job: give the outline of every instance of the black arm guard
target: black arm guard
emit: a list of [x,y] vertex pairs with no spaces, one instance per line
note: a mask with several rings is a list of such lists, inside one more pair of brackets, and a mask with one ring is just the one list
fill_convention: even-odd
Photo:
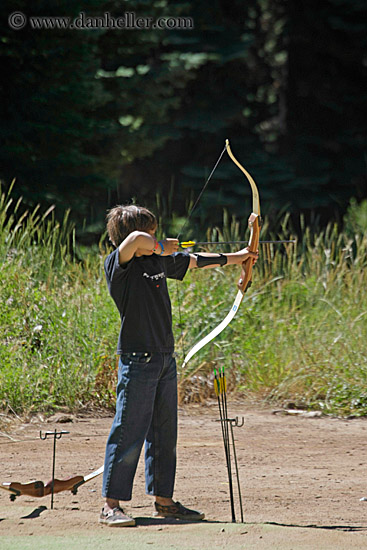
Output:
[[202,268],[211,265],[218,265],[222,266],[227,264],[227,258],[226,256],[222,254],[217,254],[219,255],[211,257],[209,256],[204,256],[199,254],[195,254],[197,259],[197,266],[198,268]]

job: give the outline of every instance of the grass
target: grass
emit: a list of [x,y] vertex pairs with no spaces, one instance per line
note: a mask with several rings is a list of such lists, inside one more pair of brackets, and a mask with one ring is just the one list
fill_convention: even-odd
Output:
[[84,256],[83,261],[78,260],[78,252],[75,245],[75,232],[66,215],[62,224],[54,219],[52,209],[41,216],[36,209],[32,212],[24,212],[16,222],[16,215],[21,206],[20,202],[14,207],[15,215],[9,215],[13,203],[9,195],[2,194],[0,205],[0,297],[2,306],[0,316],[1,327],[0,350],[0,402],[3,409],[10,409],[16,412],[29,412],[33,410],[52,410],[59,408],[78,409],[98,400],[103,403],[104,394],[96,393],[94,386],[100,368],[106,368],[106,355],[114,362],[113,354],[118,316],[108,298],[103,278],[102,266],[102,253],[98,250]]
[[[366,285],[367,238],[361,231],[352,237],[331,225],[315,235],[307,227],[297,244],[261,247],[261,257],[254,271],[252,288],[246,294],[236,317],[222,334],[200,351],[183,371],[179,367],[181,400],[186,401],[202,401],[213,396],[213,366],[225,366],[230,387],[250,396],[280,405],[319,409],[335,415],[365,415],[367,411],[367,310]],[[103,271],[103,259],[107,252],[101,245],[87,251],[78,249],[74,229],[66,214],[62,224],[56,221],[52,208],[42,215],[37,208],[30,212],[24,211],[21,200],[14,204],[10,191],[0,197],[0,331],[0,405],[3,411],[11,410],[19,414],[60,409],[77,410],[91,406],[113,406],[116,369],[115,349],[119,327],[119,316],[107,292]],[[185,352],[224,318],[234,299],[239,269],[235,267],[190,271],[182,283],[169,281],[174,317],[174,326],[180,365]],[[213,230],[208,239],[240,240],[240,232],[236,221],[225,219],[225,231]],[[277,238],[288,236],[289,220],[284,217]],[[262,237],[269,236],[265,223]]]

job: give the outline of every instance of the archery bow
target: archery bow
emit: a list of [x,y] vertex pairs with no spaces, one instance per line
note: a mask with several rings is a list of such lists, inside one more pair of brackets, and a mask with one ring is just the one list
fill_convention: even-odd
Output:
[[[10,482],[1,484],[0,488],[9,492],[11,501],[14,501],[18,496],[25,495],[33,497],[43,497],[51,494],[52,490],[52,480],[45,484],[41,481],[35,481],[28,483]],[[74,494],[76,494],[79,487],[103,473],[105,466],[101,466],[100,468],[85,476],[80,475],[69,478],[63,480],[55,479],[54,484],[53,492],[57,493],[65,491],[70,491]]]
[[[184,369],[189,360],[203,347],[223,331],[229,324],[236,314],[241,303],[244,295],[252,283],[252,277],[253,259],[249,258],[242,264],[241,275],[237,284],[238,292],[231,308],[224,320],[199,342],[193,346],[184,359],[182,367]],[[225,148],[229,156],[245,176],[250,184],[252,192],[252,212],[248,220],[248,224],[250,231],[250,237],[248,246],[249,252],[256,252],[258,248],[260,231],[261,226],[260,221],[260,203],[258,189],[252,177],[242,165],[238,161],[234,156],[231,150],[228,138],[226,141]]]

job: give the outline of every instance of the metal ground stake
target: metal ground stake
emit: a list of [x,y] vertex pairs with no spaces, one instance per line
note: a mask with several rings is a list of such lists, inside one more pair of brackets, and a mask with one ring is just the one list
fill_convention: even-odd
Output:
[[51,493],[51,509],[53,509],[54,495],[55,470],[56,447],[56,441],[61,438],[63,434],[67,434],[71,433],[63,430],[59,432],[55,429],[54,432],[45,432],[44,436],[43,434],[42,436],[42,431],[40,431],[40,439],[42,440],[46,440],[49,436],[53,436],[54,440],[53,447],[53,455],[52,470]]

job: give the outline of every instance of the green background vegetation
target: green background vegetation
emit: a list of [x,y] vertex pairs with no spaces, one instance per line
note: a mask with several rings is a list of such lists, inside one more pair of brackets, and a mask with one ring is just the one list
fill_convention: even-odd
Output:
[[[331,225],[314,237],[306,227],[298,244],[264,246],[254,274],[254,281],[235,319],[223,333],[194,357],[184,371],[180,370],[181,402],[200,401],[213,396],[213,367],[225,367],[230,388],[256,399],[276,401],[282,405],[322,409],[326,413],[363,415],[367,413],[366,370],[367,348],[367,305],[366,288],[367,233],[349,233],[350,215],[354,224],[356,206],[351,206],[345,221],[345,231],[340,232],[336,225]],[[102,245],[90,251],[77,249],[72,227],[67,218],[61,223],[54,219],[53,210],[43,216],[35,210],[15,221],[20,204],[14,205],[10,196],[3,193],[0,206],[0,288],[2,336],[0,342],[0,402],[3,409],[19,413],[62,408],[78,410],[94,406],[113,407],[116,366],[115,349],[119,327],[118,314],[107,292],[103,272],[103,259],[108,250]],[[186,276],[183,283],[171,282],[170,289],[173,306],[179,366],[188,348],[224,318],[234,298],[238,268],[195,270]],[[227,236],[238,239],[238,224],[225,223]],[[287,217],[283,221],[283,232],[289,230]],[[12,206],[16,214],[7,215]]]
[[[235,320],[222,335],[200,353],[180,376],[181,400],[199,400],[213,394],[212,367],[225,365],[230,385],[253,397],[340,414],[366,414],[366,313],[365,278],[367,217],[366,186],[366,76],[367,8],[364,0],[255,0],[226,2],[206,0],[176,2],[133,0],[127,2],[67,1],[20,0],[15,8],[29,16],[77,16],[82,11],[97,17],[107,12],[116,17],[128,11],[148,17],[192,17],[194,28],[183,30],[33,30],[29,24],[15,32],[6,21],[14,10],[14,2],[3,0],[0,7],[0,54],[3,77],[0,86],[0,178],[2,182],[0,218],[0,403],[3,409],[18,412],[113,405],[118,315],[105,287],[102,261],[108,250],[104,233],[105,211],[114,204],[135,201],[156,211],[163,234],[174,238],[182,229],[186,216],[229,137],[233,151],[258,183],[265,222],[262,238],[297,237],[297,245],[262,248],[253,283]],[[224,317],[233,301],[237,270],[229,268],[208,273],[192,272],[181,285],[170,284],[179,357]],[[227,157],[223,158],[182,236],[182,240],[243,240],[251,198],[241,173]]]

